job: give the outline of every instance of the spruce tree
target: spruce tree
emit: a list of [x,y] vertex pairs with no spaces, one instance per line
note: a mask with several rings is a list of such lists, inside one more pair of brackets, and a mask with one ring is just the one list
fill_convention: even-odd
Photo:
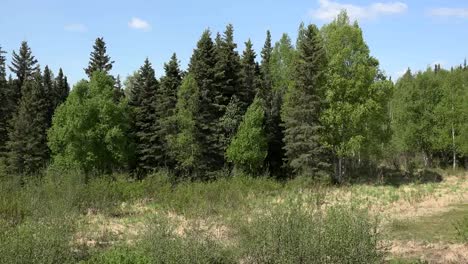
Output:
[[264,46],[261,52],[261,85],[258,92],[258,96],[264,104],[265,118],[265,127],[267,135],[268,145],[268,153],[265,161],[266,165],[270,171],[270,173],[276,176],[281,176],[282,172],[284,155],[283,129],[281,126],[282,123],[281,118],[281,112],[280,112],[283,100],[283,92],[273,89],[272,62],[272,56],[273,50],[270,31],[267,31],[267,35]]
[[10,95],[11,105],[10,112],[15,113],[22,95],[22,91],[21,90],[25,81],[32,78],[33,75],[39,68],[37,61],[33,55],[31,49],[26,41],[22,41],[18,54],[14,50],[13,52],[11,66],[9,66],[10,71],[16,75],[16,79],[14,81],[15,85],[10,85]]
[[52,99],[54,109],[55,109],[66,100],[68,96],[70,91],[70,87],[68,83],[67,78],[68,77],[64,76],[62,68],[60,68],[54,84],[54,92],[53,101]]
[[189,72],[193,77],[198,89],[200,98],[199,103],[199,107],[195,122],[196,138],[197,144],[204,147],[200,151],[200,159],[199,170],[209,172],[221,168],[223,164],[223,152],[219,140],[218,122],[223,113],[217,103],[217,98],[222,95],[217,89],[215,82],[215,70],[216,60],[215,47],[210,35],[210,31],[206,29],[203,33],[191,58],[189,68]]
[[8,82],[6,78],[6,59],[4,55],[6,52],[2,50],[0,45],[0,158],[4,156],[5,151],[6,143],[8,139],[8,124],[10,115],[9,106],[10,105],[9,100],[9,89]]
[[240,57],[236,50],[237,45],[234,41],[234,31],[233,27],[230,23],[226,28],[226,29],[221,39],[217,40],[216,51],[216,56],[217,58],[215,70],[216,84],[219,88],[220,94],[219,98],[217,98],[217,102],[222,110],[224,111],[231,99],[232,95],[239,95],[240,73],[241,68],[240,63]]
[[159,84],[155,76],[155,72],[151,64],[147,58],[141,67],[130,97],[129,104],[132,110],[133,123],[132,132],[135,140],[136,170],[139,175],[150,172],[157,168],[161,161],[158,159],[159,155],[158,150],[159,140],[155,131],[155,123],[158,121],[156,115],[156,94],[159,88]]
[[125,96],[124,91],[122,87],[122,84],[120,79],[120,75],[117,75],[115,82],[114,89],[114,101],[115,103],[119,103]]
[[255,96],[260,86],[260,80],[259,76],[260,74],[258,65],[255,61],[256,55],[254,51],[252,42],[249,39],[245,44],[246,46],[241,60],[240,85],[239,97],[242,103],[242,109],[244,113],[248,106],[252,103]]
[[177,101],[177,92],[182,81],[182,73],[179,67],[179,63],[176,55],[174,52],[169,62],[164,64],[165,75],[161,78],[160,85],[156,98],[157,102],[156,107],[156,114],[157,118],[156,129],[157,136],[160,140],[160,144],[158,144],[158,153],[164,166],[170,167],[174,166],[174,162],[170,156],[167,141],[167,137],[175,134],[175,125],[172,120],[175,113],[175,109]]
[[44,71],[42,79],[43,83],[44,91],[47,97],[47,103],[48,107],[47,114],[47,127],[51,127],[52,118],[55,108],[54,102],[55,100],[55,92],[52,73],[47,65],[46,64]]
[[293,169],[296,174],[301,174],[316,177],[324,173],[329,167],[326,157],[326,150],[322,143],[323,131],[323,127],[320,121],[325,81],[326,57],[318,29],[315,25],[309,25],[304,31],[298,49],[298,59],[295,66],[295,77],[296,83],[288,90],[285,101],[282,115],[285,128],[285,147],[288,164]]
[[33,174],[39,172],[40,169],[45,166],[48,159],[49,151],[47,146],[48,100],[42,80],[41,74],[38,70],[32,79],[28,79],[24,82],[23,91],[23,95],[20,102],[18,110],[12,120],[12,128],[10,132],[8,145],[9,153],[8,162],[9,168],[12,173],[27,174]]
[[[216,103],[222,114],[217,125],[218,128],[217,135],[220,147],[220,156],[222,157],[231,139],[228,136],[228,131],[232,128],[226,127],[222,126],[228,123],[224,122],[231,117],[226,116],[228,106],[230,106],[232,111],[234,105],[233,96],[236,96],[238,100],[239,98],[241,105],[247,96],[242,94],[241,81],[240,76],[241,70],[240,57],[236,50],[237,45],[234,41],[234,32],[233,27],[230,23],[221,37],[217,37],[216,46],[216,54],[217,60],[215,70],[216,86],[219,93],[216,99]],[[221,158],[219,159],[218,164],[223,164],[225,159]],[[241,109],[246,109],[246,106],[240,105]],[[242,112],[237,113],[242,116]]]
[[106,45],[103,38],[102,37],[95,39],[95,43],[93,46],[93,50],[90,54],[90,61],[87,68],[84,69],[86,74],[91,78],[94,71],[101,71],[106,73],[107,75],[111,69],[112,69],[114,61],[111,61],[111,57],[107,55],[106,50]]

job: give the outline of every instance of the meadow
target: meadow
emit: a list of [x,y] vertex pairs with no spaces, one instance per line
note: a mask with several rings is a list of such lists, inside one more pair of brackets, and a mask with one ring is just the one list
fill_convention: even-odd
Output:
[[380,263],[462,263],[468,260],[468,180],[465,172],[422,172],[403,181],[382,180],[350,182],[340,186],[322,184],[300,177],[287,181],[280,181],[265,177],[252,177],[243,175],[227,176],[211,182],[174,182],[173,176],[165,171],[157,172],[138,182],[124,174],[94,177],[90,180],[77,172],[63,173],[49,169],[43,177],[23,178],[3,175],[1,179],[0,220],[0,255],[3,263]]

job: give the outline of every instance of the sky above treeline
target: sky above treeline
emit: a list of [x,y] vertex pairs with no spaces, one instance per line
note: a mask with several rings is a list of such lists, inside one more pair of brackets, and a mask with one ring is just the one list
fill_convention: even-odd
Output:
[[353,20],[358,20],[373,56],[379,60],[383,70],[395,80],[409,67],[415,70],[422,70],[437,63],[446,68],[463,63],[464,58],[468,56],[468,0],[403,0],[399,1],[343,0],[297,0],[293,1],[279,0],[244,0],[228,1],[210,0],[188,1],[173,0],[169,1],[119,0],[114,1],[94,0],[67,1],[59,0],[1,0],[0,5],[0,43],[10,63],[12,50],[17,50],[22,40],[28,41],[41,66],[49,65],[56,74],[61,66],[72,84],[87,76],[84,72],[95,38],[103,36],[107,44],[109,54],[115,62],[112,74],[119,74],[123,79],[141,66],[146,56],[152,62],[159,77],[163,72],[163,63],[168,61],[172,53],[176,52],[183,68],[186,68],[195,45],[204,29],[209,28],[213,33],[222,32],[228,22],[233,24],[239,53],[243,51],[245,41],[251,38],[258,55],[264,42],[266,30],[270,29],[274,41],[279,40],[282,33],[288,33],[295,40],[300,22],[322,25],[331,21],[342,9],[346,9]]

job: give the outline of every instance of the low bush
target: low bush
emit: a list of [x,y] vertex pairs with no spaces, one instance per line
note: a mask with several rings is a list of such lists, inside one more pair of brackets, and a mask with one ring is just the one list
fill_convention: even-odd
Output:
[[70,219],[63,218],[57,219],[42,219],[39,221],[26,221],[14,227],[8,226],[2,224],[0,228],[0,249],[1,263],[7,264],[12,263],[76,263],[75,254],[72,249],[71,245],[73,233],[73,225]]
[[227,263],[237,263],[232,252],[225,248],[217,242],[204,234],[199,230],[195,228],[189,228],[185,230],[183,234],[177,233],[175,225],[171,225],[166,218],[154,218],[150,221],[148,234],[143,239],[142,246],[145,250],[147,255],[151,258],[151,263]]
[[377,231],[377,223],[371,220],[366,212],[347,207],[331,207],[324,212],[304,207],[307,202],[300,199],[286,201],[248,225],[242,232],[240,244],[242,254],[248,263],[382,263],[383,255],[379,247],[380,237]]

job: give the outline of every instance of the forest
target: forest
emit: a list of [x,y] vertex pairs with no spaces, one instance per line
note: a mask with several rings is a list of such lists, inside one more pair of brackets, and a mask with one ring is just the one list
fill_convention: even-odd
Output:
[[[159,79],[149,59],[124,80],[110,74],[114,63],[101,36],[96,39],[84,72],[88,77],[72,85],[68,83],[65,70],[59,69],[57,75],[47,65],[42,68],[26,40],[10,55],[0,48],[0,263],[402,263],[461,263],[468,259],[468,180],[468,65],[462,56],[459,66],[446,69],[437,63],[422,70],[409,69],[397,80],[392,80],[379,65],[378,59],[372,56],[359,25],[343,11],[331,22],[321,27],[301,23],[296,41],[285,34],[275,42],[267,30],[264,45],[258,55],[250,40],[246,40],[244,51],[237,51],[233,25],[228,24],[222,34],[203,30],[186,70],[174,52]],[[449,215],[432,219],[434,212],[419,222],[414,222],[413,208],[438,197],[450,210],[439,210]],[[437,255],[418,242],[422,250],[413,254],[394,249],[420,240],[441,251]],[[431,231],[422,224],[430,217]],[[450,231],[443,232],[443,226],[450,226]]]

